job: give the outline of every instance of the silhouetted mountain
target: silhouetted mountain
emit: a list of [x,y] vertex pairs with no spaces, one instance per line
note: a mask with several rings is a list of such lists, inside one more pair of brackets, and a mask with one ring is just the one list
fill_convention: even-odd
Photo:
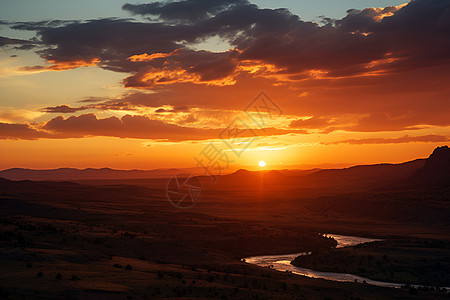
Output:
[[414,175],[411,180],[413,184],[425,187],[437,187],[450,186],[450,150],[447,146],[443,146],[435,149],[431,155],[427,158],[423,168],[419,169]]
[[423,167],[425,163],[425,159],[417,159],[415,160],[398,164],[386,164],[364,165],[360,165],[342,169],[328,169],[319,171],[309,175],[304,178],[306,184],[316,187],[321,186],[346,188],[350,187],[365,188],[382,187],[401,180],[404,180],[412,176],[418,170]]
[[294,169],[292,170],[287,169],[279,170],[267,170],[255,171],[251,171],[244,169],[240,169],[232,173],[227,175],[223,175],[222,178],[226,178],[235,179],[244,178],[246,179],[254,177],[258,177],[262,175],[273,178],[276,177],[294,177],[305,176],[319,171],[322,169],[299,170]]
[[0,177],[0,195],[12,194],[13,195],[18,193],[21,194],[22,192],[29,193],[51,193],[56,190],[58,194],[62,191],[68,192],[75,189],[77,189],[82,185],[76,184],[78,183],[64,181],[58,182],[37,181],[25,180],[15,181],[6,179]]
[[55,180],[59,181],[70,180],[105,179],[126,179],[149,178],[159,178],[170,177],[179,173],[187,173],[200,174],[202,170],[192,169],[178,169],[174,168],[166,169],[142,170],[118,170],[107,168],[102,168],[98,169],[92,168],[83,169],[69,168],[50,169],[42,170],[18,168],[14,168],[0,171],[0,177],[12,180],[33,180],[37,181],[48,180]]
[[307,175],[311,174],[320,170],[321,169],[301,170],[289,170],[285,169],[281,170],[271,170],[251,171],[244,169],[240,169],[236,171],[236,172],[218,177],[218,182],[221,184],[242,185],[251,186],[255,184],[262,185],[274,185],[278,186],[283,185],[297,185],[299,179]]
[[262,181],[266,184],[276,185],[295,186],[302,188],[322,188],[355,189],[363,189],[387,186],[395,182],[401,181],[411,177],[416,172],[423,167],[425,163],[425,159],[419,159],[399,164],[386,164],[364,165],[357,166],[341,169],[334,169],[290,170],[252,171],[241,169],[231,174],[222,176],[219,178],[220,183],[244,185]]
[[[271,185],[296,186],[300,188],[331,188],[345,190],[363,190],[375,188],[391,187],[401,185],[401,187],[411,187],[411,184],[415,184],[431,186],[448,184],[450,176],[450,149],[446,146],[435,149],[428,159],[419,159],[399,164],[386,164],[362,165],[341,169],[282,170],[272,170],[252,171],[240,169],[232,174],[217,176],[218,182],[225,184],[242,185],[251,185],[256,184]],[[15,168],[0,171],[0,177],[12,180],[33,180],[37,181],[54,180],[62,181],[104,179],[126,179],[167,178],[179,173],[192,174],[201,174],[204,170],[198,169],[166,169],[144,170],[116,170],[108,168],[96,169],[91,168],[83,169],[66,168],[43,170],[38,170]]]
[[247,169],[240,169],[235,172],[231,174],[222,176],[224,177],[228,177],[239,178],[245,177],[245,178],[249,176],[256,176],[258,172],[246,170]]

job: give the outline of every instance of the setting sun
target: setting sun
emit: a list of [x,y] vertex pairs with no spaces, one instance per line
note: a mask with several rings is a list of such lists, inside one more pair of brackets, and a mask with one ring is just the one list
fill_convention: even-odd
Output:
[[266,165],[265,161],[261,160],[260,162],[259,160],[259,166],[261,167],[265,167]]

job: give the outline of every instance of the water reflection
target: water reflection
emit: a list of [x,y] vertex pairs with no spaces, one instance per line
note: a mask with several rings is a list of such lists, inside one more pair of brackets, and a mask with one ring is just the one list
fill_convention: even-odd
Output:
[[[319,278],[342,282],[363,282],[369,284],[380,286],[398,288],[405,284],[377,281],[351,274],[315,271],[311,269],[303,268],[291,265],[290,262],[300,255],[309,255],[311,252],[303,252],[299,253],[278,255],[270,255],[249,257],[245,258],[245,262],[265,267],[269,267],[279,271],[286,271],[312,278]],[[337,247],[346,247],[368,242],[376,241],[379,239],[374,239],[340,235],[330,234],[325,235],[328,236],[333,237],[338,243]],[[419,285],[411,285],[415,287]]]

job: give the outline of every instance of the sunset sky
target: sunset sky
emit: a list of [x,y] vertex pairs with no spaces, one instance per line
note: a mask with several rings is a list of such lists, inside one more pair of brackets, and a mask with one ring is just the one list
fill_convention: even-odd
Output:
[[268,169],[334,167],[385,162],[401,162],[429,155],[435,147],[450,143],[450,0],[417,0],[409,2],[392,0],[286,0],[280,1],[210,0],[140,2],[111,0],[93,1],[12,1],[0,0],[0,169],[12,168],[105,167],[125,169],[145,169],[199,166],[199,162],[221,163],[225,172],[243,167],[257,169],[259,160],[265,160]]

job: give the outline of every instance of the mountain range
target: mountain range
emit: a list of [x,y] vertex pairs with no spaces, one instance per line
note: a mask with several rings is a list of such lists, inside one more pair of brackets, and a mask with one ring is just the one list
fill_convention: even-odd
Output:
[[46,181],[63,181],[78,180],[101,179],[130,179],[153,178],[167,178],[180,173],[184,173],[201,174],[201,169],[197,168],[180,169],[176,168],[157,169],[149,170],[120,170],[108,168],[88,168],[84,169],[70,168],[46,169],[42,170],[37,169],[17,168],[12,168],[0,171],[0,177],[11,180],[23,180]]
[[[230,174],[219,176],[221,184],[245,185],[250,182],[263,181],[267,184],[293,186],[301,186],[305,188],[322,188],[363,189],[379,187],[394,186],[406,187],[410,186],[427,187],[445,186],[450,184],[450,150],[447,145],[435,149],[427,159],[418,159],[398,164],[387,164],[359,165],[347,168],[339,169],[284,170],[251,171],[242,169]],[[168,178],[180,173],[199,175],[203,172],[200,168],[182,169],[173,168],[169,169],[139,170],[119,170],[107,168],[96,169],[92,168],[83,169],[67,168],[40,170],[20,168],[13,168],[0,171],[0,177],[10,180],[57,181],[68,181],[102,179],[134,179],[157,178]]]

